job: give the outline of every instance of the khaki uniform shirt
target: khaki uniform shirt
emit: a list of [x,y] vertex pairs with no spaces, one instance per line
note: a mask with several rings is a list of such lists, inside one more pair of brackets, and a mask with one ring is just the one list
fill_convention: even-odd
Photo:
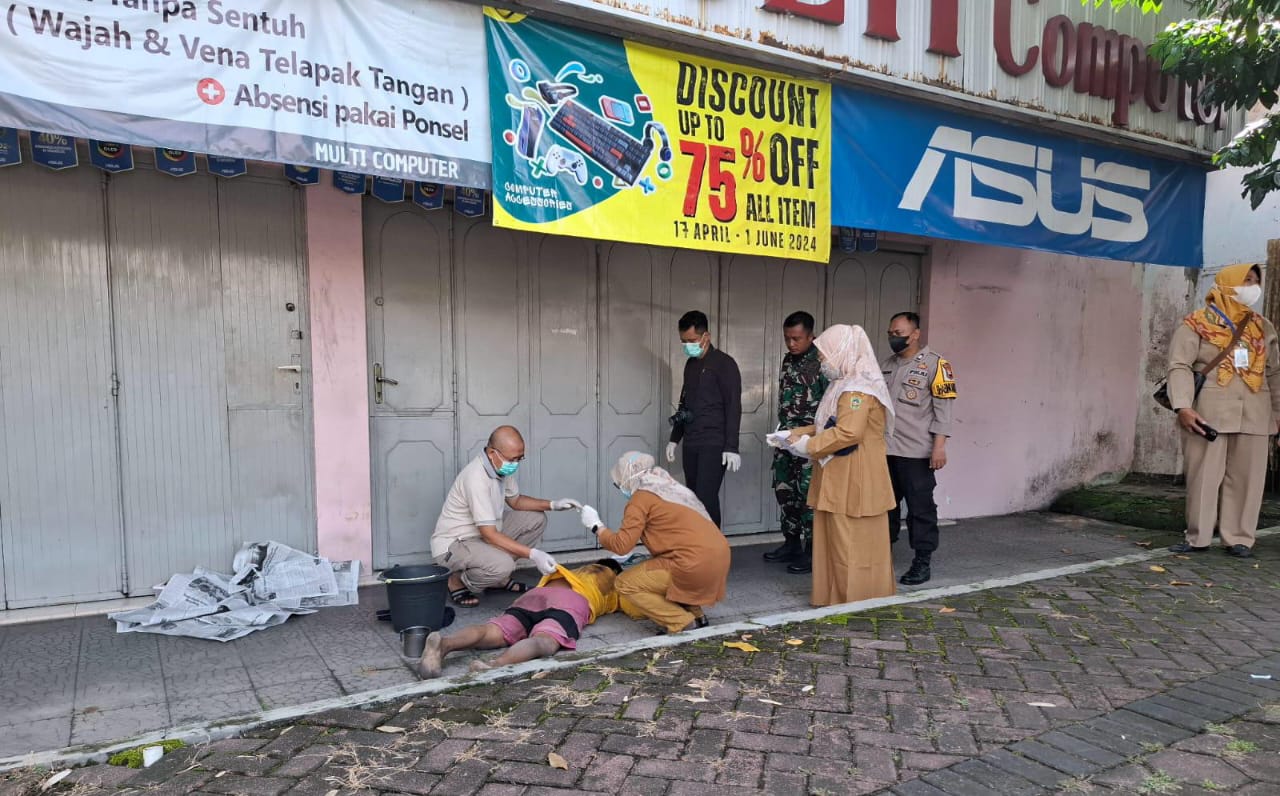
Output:
[[688,507],[666,501],[651,492],[642,489],[636,491],[625,507],[621,526],[615,531],[601,527],[596,538],[601,546],[612,553],[627,554],[640,541],[653,556],[644,566],[670,571],[671,584],[666,594],[668,600],[689,605],[710,606],[724,598],[732,553],[725,537],[710,520]]
[[888,440],[888,455],[905,458],[928,459],[932,454],[934,436],[950,437],[954,403],[957,395],[954,374],[950,364],[942,357],[925,346],[912,359],[905,359],[895,354],[885,359],[880,365],[891,398],[894,402],[895,426],[893,437]]
[[[808,495],[808,505],[816,510],[851,517],[874,517],[888,512],[895,504],[894,495],[885,453],[886,412],[875,397],[856,392],[846,392],[839,397],[834,426],[819,431],[812,426],[792,430],[793,435],[809,434],[808,453],[813,459],[813,473]],[[821,459],[831,457],[824,466]],[[845,453],[852,446],[857,446]]]
[[[1275,422],[1280,416],[1280,346],[1275,329],[1269,321],[1262,317],[1266,353],[1265,379],[1262,388],[1254,394],[1237,373],[1224,387],[1218,384],[1216,371],[1208,376],[1198,399],[1194,398],[1194,372],[1200,372],[1218,355],[1219,349],[1199,336],[1190,326],[1181,323],[1171,339],[1168,375],[1169,400],[1174,409],[1192,408],[1203,417],[1205,422],[1220,433],[1241,433],[1267,436],[1276,433]],[[1228,352],[1227,361],[1232,362],[1232,353]]]

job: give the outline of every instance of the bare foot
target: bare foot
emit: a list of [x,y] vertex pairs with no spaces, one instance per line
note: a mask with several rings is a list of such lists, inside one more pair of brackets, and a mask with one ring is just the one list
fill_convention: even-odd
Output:
[[469,670],[473,673],[477,673],[491,670],[495,667],[491,664],[479,659],[476,659],[470,663]]
[[442,637],[440,633],[431,633],[426,640],[423,655],[418,665],[417,670],[421,679],[428,679],[437,677],[441,674],[443,657],[441,650]]

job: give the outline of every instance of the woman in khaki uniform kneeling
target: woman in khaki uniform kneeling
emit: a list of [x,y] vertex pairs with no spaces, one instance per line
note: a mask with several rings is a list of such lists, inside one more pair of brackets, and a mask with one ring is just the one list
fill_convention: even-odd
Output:
[[815,341],[825,374],[830,381],[815,415],[815,426],[776,432],[768,436],[770,444],[815,460],[807,504],[814,508],[812,605],[821,606],[894,595],[896,590],[889,540],[888,512],[895,504],[887,462],[886,431],[892,433],[893,405],[870,341],[861,326],[838,325],[826,329]]
[[[1208,551],[1216,525],[1226,553],[1243,558],[1251,557],[1266,477],[1269,436],[1280,430],[1280,349],[1273,324],[1252,310],[1262,298],[1261,271],[1257,265],[1237,264],[1220,271],[1202,309],[1188,315],[1173,336],[1170,346],[1167,392],[1181,428],[1187,479],[1187,540],[1169,549],[1183,554]],[[1204,384],[1197,396],[1194,374],[1204,374]],[[1203,373],[1225,351],[1213,373]]]
[[694,493],[656,465],[653,455],[633,451],[624,454],[610,471],[613,483],[628,500],[618,531],[603,527],[597,511],[588,505],[582,508],[582,524],[596,534],[601,546],[617,555],[627,554],[641,541],[653,557],[621,573],[614,586],[620,597],[640,614],[656,622],[666,634],[708,625],[702,609],[724,599],[731,552],[726,540]]

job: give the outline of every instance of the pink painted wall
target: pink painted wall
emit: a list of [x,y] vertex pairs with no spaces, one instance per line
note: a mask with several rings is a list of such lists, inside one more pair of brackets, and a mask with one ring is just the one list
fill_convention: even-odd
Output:
[[941,516],[951,518],[983,516],[1046,507],[1059,493],[1107,474],[1128,471],[1133,456],[1142,349],[1142,266],[957,242],[933,241],[923,313],[928,341],[955,364],[960,394],[948,465],[939,475],[938,502]]
[[333,188],[326,177],[320,184],[307,190],[307,243],[309,274],[313,386],[316,508],[319,553],[334,560],[361,559],[365,575],[372,570],[371,495],[366,330],[361,197],[345,194]]

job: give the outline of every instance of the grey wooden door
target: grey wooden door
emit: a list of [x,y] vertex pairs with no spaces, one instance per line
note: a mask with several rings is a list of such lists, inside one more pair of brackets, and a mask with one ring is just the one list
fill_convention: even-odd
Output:
[[108,180],[109,240],[118,373],[122,484],[130,594],[146,594],[170,575],[200,566],[224,569],[241,543],[270,539],[313,550],[315,538],[303,396],[310,392],[301,338],[305,310],[296,189],[246,176],[229,185],[205,174],[176,179],[144,167]]
[[727,534],[757,532],[768,528],[777,512],[768,481],[771,452],[765,443],[765,436],[775,428],[773,395],[776,390],[780,295],[774,289],[782,270],[779,261],[747,256],[730,257],[722,275],[722,298],[725,320],[721,334],[724,349],[737,360],[742,379],[742,415],[738,442],[742,465],[738,473],[727,472],[721,493],[723,528]]
[[28,164],[4,169],[0,176],[0,380],[0,605],[9,608],[118,597],[123,589],[123,545],[112,377],[111,324],[101,175],[88,167],[54,172]]
[[831,324],[843,323],[861,325],[867,332],[880,359],[890,354],[885,333],[892,316],[900,311],[919,311],[921,258],[919,254],[890,251],[879,251],[874,253],[834,254],[828,278],[827,297],[827,322]]
[[765,443],[765,436],[776,428],[778,373],[785,348],[782,336],[782,322],[791,312],[806,311],[814,315],[819,329],[822,322],[825,266],[815,263],[737,256],[730,258],[722,274],[722,301],[725,307],[725,349],[737,359],[743,380],[742,419],[739,440],[742,468],[738,473],[727,473],[721,497],[726,534],[755,533],[776,528],[778,507],[772,489],[772,452]]
[[475,221],[461,218],[455,219],[454,254],[457,292],[455,296],[458,428],[458,468],[482,452],[490,432],[499,425],[511,425],[523,431],[529,463],[522,464],[517,479],[523,492],[537,495],[532,452],[537,449],[530,435],[529,354],[529,299],[531,275],[524,265],[526,235],[492,227],[488,220]]
[[[570,237],[524,235],[525,269],[531,277],[528,340],[532,351],[530,371],[530,425],[525,431],[528,458],[521,479],[522,491],[544,498],[573,497],[589,504],[597,503],[599,470],[597,367],[598,348],[596,243]],[[574,512],[551,513],[542,546],[550,551],[589,548],[595,541]]]
[[[457,296],[458,453],[460,466],[481,452],[491,430],[507,423],[519,429],[526,441],[526,459],[517,476],[523,493],[543,498],[572,497],[593,500],[597,465],[595,282],[594,244],[580,239],[522,234],[492,227],[488,221],[459,221],[454,237]],[[574,513],[551,514],[543,545],[549,552],[590,546],[587,533]]]
[[659,296],[665,291],[670,250],[621,243],[601,245],[600,278],[600,432],[598,448],[601,458],[597,483],[598,508],[606,525],[617,528],[626,501],[609,478],[608,471],[625,452],[637,450],[661,457],[665,439],[668,388],[663,387],[669,379],[667,322],[669,313],[664,310],[665,300]]
[[309,414],[309,332],[299,190],[283,181],[244,177],[231,180],[217,180],[220,258],[223,290],[220,299],[223,321],[232,499],[230,504],[232,533],[238,541],[260,541],[267,538],[304,550],[316,549]]
[[385,203],[367,198],[364,202],[366,290],[370,367],[368,372],[372,466],[374,566],[379,567],[430,560],[430,537],[445,497],[458,468],[456,459],[452,309],[452,214],[445,211],[425,211],[415,206]]

